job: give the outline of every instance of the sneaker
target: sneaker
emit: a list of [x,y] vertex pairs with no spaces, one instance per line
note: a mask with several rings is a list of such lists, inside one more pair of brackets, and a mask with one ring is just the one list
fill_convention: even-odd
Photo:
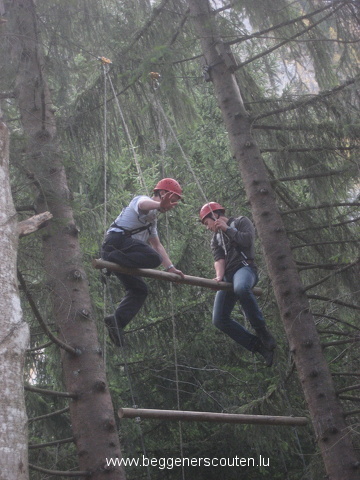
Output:
[[124,340],[123,329],[117,325],[117,323],[114,315],[111,315],[106,317],[103,319],[108,330],[111,341],[117,346],[119,347],[123,347],[124,345]]
[[274,357],[274,350],[268,349],[259,339],[255,346],[253,352],[259,353],[264,359],[267,367],[271,367],[273,363]]
[[275,339],[266,327],[265,325],[264,327],[257,329],[255,329],[256,333],[257,336],[265,347],[269,350],[274,350],[276,347],[276,341]]

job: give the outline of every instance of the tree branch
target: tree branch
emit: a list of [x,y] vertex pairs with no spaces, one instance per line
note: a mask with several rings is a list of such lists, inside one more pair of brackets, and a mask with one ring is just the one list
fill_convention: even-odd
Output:
[[[311,30],[324,21],[328,18],[335,14],[336,11],[342,8],[343,4],[340,4],[339,6],[333,9],[333,11],[326,15],[316,22],[310,25],[310,26],[285,40],[255,56],[237,65],[235,71],[250,63],[264,56],[265,56],[279,48],[287,44]],[[260,116],[256,118],[263,118],[268,115],[266,114]]]
[[77,394],[73,394],[66,392],[61,392],[44,389],[36,387],[33,387],[29,385],[25,385],[24,388],[26,391],[30,391],[30,392],[42,394],[52,396],[62,397],[69,398],[77,399],[78,395]]
[[291,247],[293,250],[299,248],[311,247],[318,246],[328,245],[341,244],[355,243],[359,243],[359,240],[341,240],[337,241],[327,241],[310,243],[306,244],[302,244],[291,246]]
[[356,207],[360,206],[360,203],[354,202],[338,202],[340,203],[328,204],[323,204],[312,206],[308,206],[300,207],[296,209],[281,212],[281,215],[285,215],[295,213],[317,209],[328,208],[341,207],[345,206],[346,207]]
[[323,146],[321,147],[317,147],[299,148],[301,147],[293,148],[284,147],[282,148],[272,148],[260,149],[261,153],[300,153],[311,152],[334,151],[347,151],[356,150],[360,149],[360,146],[355,146],[342,147],[344,146],[328,147]]
[[29,463],[29,468],[33,470],[52,475],[56,476],[75,477],[81,476],[86,477],[91,477],[91,472],[81,471],[63,471],[51,470],[40,467],[34,465]]
[[287,21],[281,22],[281,23],[263,30],[254,33],[249,35],[245,35],[231,41],[225,42],[228,46],[235,44],[243,42],[249,40],[253,38],[258,38],[265,34],[276,30],[293,24],[299,21],[305,20],[326,10],[333,7],[332,5],[328,5],[315,11]]
[[41,350],[48,347],[49,346],[53,345],[55,343],[52,341],[50,341],[42,345],[35,347],[27,349],[27,353],[35,352],[36,351]]
[[18,278],[21,286],[26,296],[30,306],[34,314],[35,318],[36,318],[46,334],[51,340],[61,348],[73,355],[77,355],[78,351],[74,348],[66,344],[56,337],[50,330],[43,319],[28,289],[24,278],[18,269]]
[[37,449],[44,448],[50,446],[56,446],[62,444],[70,443],[74,443],[74,437],[64,439],[55,441],[39,444],[29,444],[28,447],[30,449]]
[[342,395],[338,397],[342,400],[345,400],[355,402],[360,402],[360,398],[359,397],[355,397]]
[[349,304],[340,300],[336,299],[332,299],[327,297],[322,296],[313,294],[309,294],[306,296],[310,299],[320,300],[325,302],[339,305],[356,310],[360,310],[360,306],[352,304]]
[[41,420],[49,418],[55,416],[60,415],[69,411],[69,407],[68,407],[63,408],[63,409],[52,412],[51,413],[35,417],[29,418],[28,421],[29,423],[32,422]]
[[331,346],[335,346],[347,344],[352,343],[360,342],[360,335],[359,337],[355,337],[351,339],[334,341],[330,342],[323,343],[321,344],[323,348],[326,348]]
[[146,31],[152,24],[156,18],[161,12],[162,10],[168,2],[170,0],[163,0],[161,4],[157,7],[152,8],[152,13],[150,17],[145,23],[141,29],[136,32],[130,42],[125,49],[121,52],[121,56],[123,56],[128,52],[130,51],[137,41],[139,41]]
[[345,392],[355,390],[359,390],[360,388],[360,384],[355,384],[357,385],[348,386],[350,387],[345,387],[336,391],[336,394],[344,393]]
[[317,230],[329,228],[333,228],[353,223],[360,221],[360,217],[358,217],[353,219],[333,224],[323,225],[317,226],[313,226],[297,230],[287,230],[288,235],[289,234],[296,234],[312,230]]
[[313,313],[313,316],[316,317],[325,318],[340,324],[345,325],[356,330],[360,331],[360,328],[346,321],[329,315],[323,314]]
[[296,176],[286,177],[281,177],[270,181],[270,183],[275,183],[280,181],[282,182],[293,181],[316,178],[323,177],[333,176],[345,173],[349,169],[344,169],[346,170],[335,170],[327,172],[320,173],[306,174]]
[[18,223],[18,234],[20,238],[31,234],[40,229],[45,227],[47,222],[54,216],[49,212],[44,212],[34,216],[22,221]]
[[318,281],[312,284],[305,287],[304,290],[305,292],[323,283],[333,276],[353,267],[358,264],[360,260],[358,258],[357,260],[347,265],[336,270],[335,270],[328,275],[324,277]]
[[252,121],[257,121],[264,118],[281,113],[283,113],[300,108],[301,107],[308,106],[316,103],[343,90],[344,89],[353,84],[358,80],[358,76],[354,78],[350,79],[343,83],[344,84],[339,85],[328,91],[321,92],[317,95],[310,96],[310,98],[304,99],[298,100],[300,101],[295,102],[291,105],[258,115]]

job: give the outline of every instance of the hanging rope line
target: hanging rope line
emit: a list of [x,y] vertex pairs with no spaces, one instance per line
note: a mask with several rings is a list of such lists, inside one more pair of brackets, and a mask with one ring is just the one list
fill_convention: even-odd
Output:
[[149,196],[149,192],[147,187],[136,151],[136,149],[132,141],[130,133],[123,113],[121,108],[120,103],[109,74],[108,75],[108,71],[106,74],[113,93],[124,129],[130,150],[132,154],[139,178],[140,185]]
[[[174,351],[174,360],[176,389],[177,407],[180,411],[180,400],[179,379],[178,356],[178,344],[176,332],[176,325],[174,307],[174,295],[173,286],[171,282],[170,287],[170,303],[172,326],[173,347]],[[184,456],[183,451],[183,433],[181,419],[178,423],[179,431],[179,438],[180,456],[183,461]],[[168,215],[166,212],[166,230],[167,246],[167,250],[169,250],[170,244],[170,231],[169,226]],[[185,474],[184,463],[182,460],[182,480],[185,480]],[[164,164],[162,155],[162,165],[164,173],[165,174]]]
[[[107,167],[108,159],[107,136],[107,80],[108,78],[113,91],[114,96],[117,101],[120,114],[128,140],[134,154],[135,162],[141,183],[145,184],[140,166],[137,161],[136,153],[128,130],[117,98],[109,74],[109,65],[113,62],[105,57],[100,57],[99,59],[102,63],[104,78],[104,125],[103,129],[104,137],[103,161],[104,167],[104,236],[107,229],[107,199],[108,195],[107,186]],[[116,322],[116,330],[120,346],[121,346],[124,360],[125,373],[127,378],[133,408],[137,408],[128,362],[126,351],[123,343],[123,339],[120,333],[118,326]],[[104,317],[106,316],[107,304],[107,297],[106,292],[108,292],[111,307],[114,312],[115,308],[110,288],[108,284],[108,277],[103,275],[104,283],[103,297],[104,311]],[[145,446],[144,437],[140,423],[137,421],[137,427],[142,450],[145,457],[147,457],[146,447]],[[104,353],[104,363],[107,364],[106,359],[106,336],[104,336],[104,345],[103,349]],[[147,475],[147,479],[151,480],[151,475],[149,466],[146,467]]]
[[[154,93],[153,97],[154,97],[156,108],[160,111],[162,116],[172,135],[186,163],[189,170],[193,176],[195,182],[205,202],[206,203],[210,203],[205,193],[189,160],[182,147],[172,126],[168,119],[156,94],[155,95],[155,91],[158,87],[155,90],[153,87]],[[222,230],[218,231],[221,241],[221,245],[224,250],[225,256],[227,252],[224,238],[224,234]]]
[[[107,200],[108,196],[107,187],[107,168],[108,164],[107,141],[107,74],[109,67],[110,60],[104,57],[100,57],[102,64],[103,73],[104,79],[104,93],[103,91],[104,99],[104,107],[103,144],[103,176],[104,174],[103,185],[104,204],[103,213],[103,233],[105,237],[107,227]],[[106,317],[107,303],[106,290],[107,286],[105,281],[103,287],[103,317]],[[104,363],[107,366],[107,354],[106,335],[103,335],[103,341]]]

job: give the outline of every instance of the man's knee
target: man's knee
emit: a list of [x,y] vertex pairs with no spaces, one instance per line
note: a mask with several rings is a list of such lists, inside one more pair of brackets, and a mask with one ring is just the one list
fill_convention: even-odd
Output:
[[234,289],[234,292],[240,301],[248,299],[251,296],[252,292],[251,288],[246,286],[239,286]]
[[149,293],[148,288],[146,283],[140,284],[140,283],[133,288],[127,293],[139,299],[139,303],[140,301],[144,302]]

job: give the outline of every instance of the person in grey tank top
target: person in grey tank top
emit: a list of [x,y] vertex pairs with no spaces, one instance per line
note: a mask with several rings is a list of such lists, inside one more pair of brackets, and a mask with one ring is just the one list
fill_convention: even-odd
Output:
[[[182,196],[182,190],[180,184],[172,178],[164,178],[158,182],[154,189],[152,197],[145,195],[139,195],[133,198],[127,207],[125,207],[107,231],[101,250],[102,259],[130,268],[155,268],[162,265],[166,271],[176,274],[183,278],[183,272],[175,267],[171,261],[169,256],[159,239],[157,229],[157,217],[159,213],[164,213],[176,207]],[[125,288],[125,294],[114,314],[108,316],[104,319],[110,338],[115,345],[123,346],[123,330],[139,311],[143,305],[148,294],[148,287],[142,278],[135,276],[114,272],[117,277]]]

